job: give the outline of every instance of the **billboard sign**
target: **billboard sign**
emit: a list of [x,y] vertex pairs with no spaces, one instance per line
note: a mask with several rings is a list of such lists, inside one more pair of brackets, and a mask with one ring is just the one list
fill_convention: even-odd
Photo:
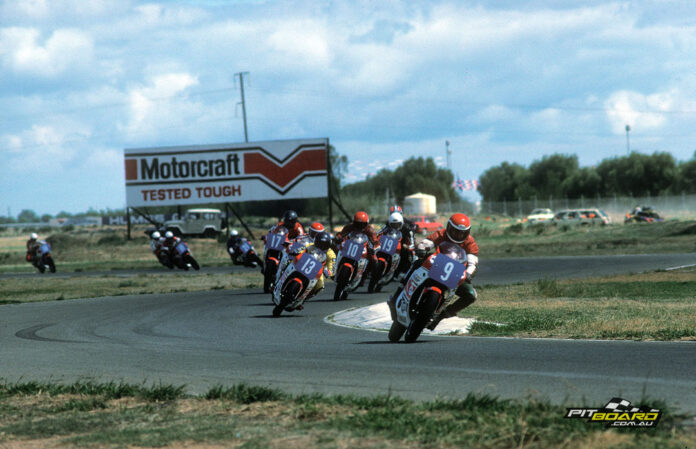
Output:
[[328,138],[314,139],[285,140],[243,143],[129,149],[124,149],[126,194],[128,207],[159,206],[305,198],[328,197],[327,170]]

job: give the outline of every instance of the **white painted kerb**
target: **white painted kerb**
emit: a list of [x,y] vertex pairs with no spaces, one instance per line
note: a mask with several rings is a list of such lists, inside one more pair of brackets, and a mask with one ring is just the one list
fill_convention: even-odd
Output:
[[[377,331],[387,331],[390,329],[392,322],[388,306],[385,301],[380,303],[365,307],[350,309],[338,312],[325,318],[325,321],[329,323],[342,326]],[[442,320],[434,331],[426,329],[423,332],[424,335],[440,335],[467,334],[471,326],[475,321],[473,318],[463,318],[455,317]]]

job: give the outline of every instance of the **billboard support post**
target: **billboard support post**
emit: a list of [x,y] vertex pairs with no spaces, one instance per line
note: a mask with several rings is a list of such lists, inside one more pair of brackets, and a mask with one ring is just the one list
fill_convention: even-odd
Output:
[[130,213],[130,207],[127,206],[126,208],[126,212],[127,232],[127,239],[130,240],[131,240],[131,232]]
[[256,240],[255,236],[239,214],[238,213],[232,206],[226,203],[226,208],[230,207],[229,208],[238,220],[240,223],[245,229],[249,235],[252,239],[252,240]]
[[327,169],[327,197],[328,203],[329,223],[332,234],[334,226],[333,218],[332,197],[333,196],[332,181],[333,174],[332,170],[330,153],[331,151],[331,146],[327,143],[326,161]]

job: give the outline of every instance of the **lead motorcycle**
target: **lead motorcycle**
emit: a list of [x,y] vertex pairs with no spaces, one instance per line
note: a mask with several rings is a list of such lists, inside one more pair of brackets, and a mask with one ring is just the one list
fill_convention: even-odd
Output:
[[368,263],[368,238],[365,234],[353,231],[349,234],[343,242],[337,255],[336,273],[334,279],[336,286],[334,297],[335,301],[347,299],[348,293],[353,291],[358,288],[365,273]]
[[376,254],[376,262],[373,269],[368,287],[368,292],[372,293],[381,291],[382,287],[393,280],[398,266],[401,260],[401,243],[402,235],[400,231],[390,228],[381,235],[379,241],[379,246],[375,248]]
[[389,331],[388,337],[391,342],[397,342],[404,336],[404,342],[415,342],[431,319],[443,310],[445,306],[454,295],[458,287],[467,280],[465,276],[467,264],[465,251],[457,245],[450,242],[443,242],[438,247],[435,253],[429,256],[418,269],[414,270],[403,289],[393,302],[388,302],[393,322]]
[[34,256],[31,260],[31,262],[42,274],[48,269],[52,273],[56,273],[56,267],[51,255],[51,248],[49,243],[42,241],[36,251]]
[[290,312],[296,310],[302,310],[304,302],[310,295],[317,282],[323,273],[327,258],[325,253],[319,249],[313,246],[293,258],[292,262],[287,265],[273,289],[272,298],[275,305],[272,313],[274,317],[279,317],[283,310]]
[[171,260],[172,264],[180,269],[188,270],[192,268],[199,271],[200,267],[198,263],[192,255],[187,244],[182,240],[175,245],[172,256]]
[[282,257],[283,257],[285,248],[288,242],[288,232],[287,228],[281,226],[276,228],[267,234],[264,240],[264,293],[269,293],[274,283]]

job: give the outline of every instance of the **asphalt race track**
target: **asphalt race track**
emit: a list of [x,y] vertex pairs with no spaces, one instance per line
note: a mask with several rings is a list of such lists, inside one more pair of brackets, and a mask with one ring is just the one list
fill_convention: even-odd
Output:
[[[326,324],[323,318],[337,311],[385,300],[386,294],[353,293],[348,301],[338,303],[331,301],[332,286],[325,293],[306,304],[303,311],[272,318],[270,296],[251,290],[197,292],[4,305],[0,307],[0,377],[7,381],[49,380],[68,382],[83,380],[186,384],[191,393],[203,393],[212,385],[244,382],[275,387],[294,393],[324,392],[328,393],[393,394],[416,399],[432,399],[437,396],[464,397],[468,392],[485,393],[506,398],[534,396],[572,405],[602,406],[617,395],[634,402],[645,397],[663,399],[682,411],[696,412],[696,345],[692,342],[565,341],[561,340],[466,337],[423,337],[415,344],[389,344],[385,333],[350,329]],[[477,284],[516,282],[546,277],[572,277],[652,270],[696,263],[696,254],[484,260]]]

